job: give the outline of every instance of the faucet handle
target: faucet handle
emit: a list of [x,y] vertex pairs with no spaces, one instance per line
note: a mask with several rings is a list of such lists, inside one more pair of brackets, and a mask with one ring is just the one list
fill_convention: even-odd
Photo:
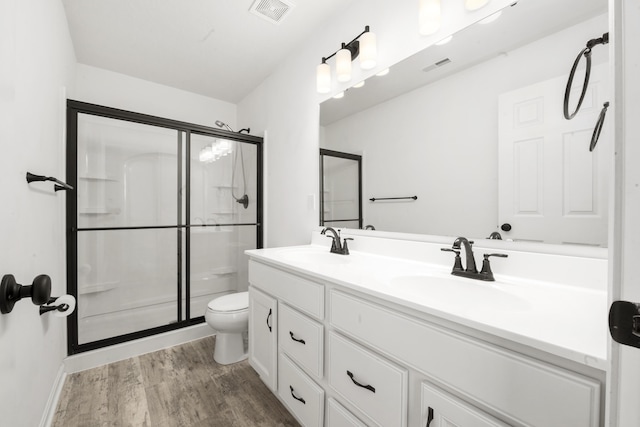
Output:
[[343,239],[342,254],[345,255],[349,255],[349,251],[347,243],[348,240],[355,240],[352,238],[345,238]]
[[508,256],[507,254],[493,253],[491,254],[483,254],[484,260],[483,258],[483,263],[482,268],[480,272],[480,274],[484,275],[488,278],[484,280],[488,280],[493,281],[494,279],[489,260],[489,257],[496,257],[507,258]]
[[460,255],[460,250],[458,250],[451,248],[441,248],[441,252],[442,251],[452,252],[455,253],[454,265],[452,271],[463,271],[462,265],[462,261]]

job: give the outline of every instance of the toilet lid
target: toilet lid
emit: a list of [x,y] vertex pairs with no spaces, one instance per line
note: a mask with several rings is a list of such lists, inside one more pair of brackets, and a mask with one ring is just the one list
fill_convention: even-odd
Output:
[[242,310],[248,309],[248,292],[238,292],[216,298],[208,303],[208,309],[213,311],[226,312]]

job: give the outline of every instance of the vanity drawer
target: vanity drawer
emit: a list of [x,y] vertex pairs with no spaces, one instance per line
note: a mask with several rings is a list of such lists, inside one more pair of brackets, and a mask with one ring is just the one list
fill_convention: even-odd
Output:
[[319,320],[324,320],[324,286],[321,284],[291,273],[286,272],[252,260],[249,260],[249,282],[253,285],[282,300],[299,310]]
[[332,332],[329,335],[328,370],[328,383],[346,399],[381,426],[398,427],[407,425],[406,409],[407,395],[407,371],[385,360],[373,353]]
[[320,379],[323,373],[323,325],[310,319],[284,304],[279,306],[278,341],[281,349],[302,367]]
[[333,398],[329,398],[327,408],[327,426],[330,427],[368,427],[358,419]]
[[278,378],[278,394],[290,410],[305,427],[317,426],[319,427],[323,426],[324,398],[324,390],[317,385],[314,381],[305,374],[286,356],[282,353],[279,353]]
[[597,381],[555,366],[494,346],[481,342],[347,294],[331,290],[330,295],[330,324],[348,335],[356,337],[376,349],[410,366],[447,385],[470,401],[474,401],[522,425],[542,427],[597,427],[600,422],[600,385]]

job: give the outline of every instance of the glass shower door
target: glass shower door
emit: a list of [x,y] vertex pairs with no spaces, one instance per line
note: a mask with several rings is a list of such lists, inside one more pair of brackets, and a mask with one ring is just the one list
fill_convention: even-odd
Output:
[[191,133],[190,138],[190,178],[189,235],[190,261],[189,266],[190,288],[187,296],[189,317],[194,318],[204,315],[208,302],[218,296],[234,292],[246,291],[248,286],[248,260],[243,251],[258,247],[257,237],[258,217],[258,145],[227,138]]
[[77,343],[81,345],[167,325],[179,321],[178,297],[181,292],[181,270],[177,254],[181,245],[181,216],[182,196],[178,191],[180,181],[181,131],[88,114],[77,114],[77,265],[76,276],[78,305],[77,318]]

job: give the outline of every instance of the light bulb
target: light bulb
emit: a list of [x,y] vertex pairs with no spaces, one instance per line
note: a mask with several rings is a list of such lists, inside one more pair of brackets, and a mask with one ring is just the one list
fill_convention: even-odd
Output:
[[336,54],[336,70],[337,78],[338,82],[348,82],[351,78],[351,52],[343,46],[343,48],[339,50]]
[[441,7],[440,0],[420,0],[419,9],[419,33],[422,35],[429,35],[433,34],[439,30],[441,23]]
[[324,62],[317,66],[317,92],[322,94],[323,93],[329,93],[331,88],[331,70],[329,64]]
[[365,70],[373,69],[377,62],[377,46],[376,35],[369,31],[363,34],[359,39],[359,49],[360,67]]

